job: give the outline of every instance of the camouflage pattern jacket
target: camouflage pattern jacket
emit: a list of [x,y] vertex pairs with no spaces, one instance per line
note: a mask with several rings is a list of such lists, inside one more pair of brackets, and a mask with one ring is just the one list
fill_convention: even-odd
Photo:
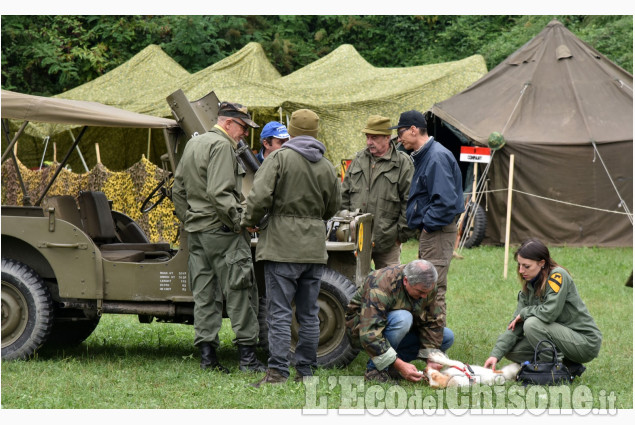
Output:
[[413,316],[413,326],[417,328],[420,340],[419,358],[427,358],[429,352],[440,348],[443,336],[443,329],[436,327],[436,316],[440,311],[435,302],[436,290],[431,292],[426,299],[413,300],[408,294],[403,285],[404,271],[405,265],[384,268],[370,273],[363,284],[352,298],[347,308],[346,321],[347,329],[353,345],[364,348],[379,371],[394,363],[398,354],[382,334],[387,322],[387,314],[394,310],[406,310],[411,312]]

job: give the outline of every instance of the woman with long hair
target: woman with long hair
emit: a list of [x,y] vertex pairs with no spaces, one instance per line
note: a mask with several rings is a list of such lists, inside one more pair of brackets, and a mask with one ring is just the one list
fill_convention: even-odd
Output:
[[[594,320],[579,295],[576,287],[568,271],[551,258],[548,248],[539,239],[531,238],[522,243],[515,253],[515,258],[518,264],[518,274],[522,287],[518,295],[518,303],[512,319],[504,333],[500,335],[491,353],[484,366],[494,368],[503,356],[514,362],[520,363],[533,360],[535,346],[539,341],[547,339],[553,342],[557,349],[559,358],[566,365],[573,376],[580,376],[586,368],[583,364],[597,357],[601,347],[602,335]],[[550,361],[550,354],[544,353],[543,361]]]

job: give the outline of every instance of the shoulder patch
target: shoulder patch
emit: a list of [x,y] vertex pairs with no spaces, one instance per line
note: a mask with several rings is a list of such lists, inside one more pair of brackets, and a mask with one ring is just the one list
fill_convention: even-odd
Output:
[[548,283],[552,290],[556,293],[558,293],[561,288],[562,284],[563,278],[561,273],[556,272],[556,273],[551,274],[548,280]]

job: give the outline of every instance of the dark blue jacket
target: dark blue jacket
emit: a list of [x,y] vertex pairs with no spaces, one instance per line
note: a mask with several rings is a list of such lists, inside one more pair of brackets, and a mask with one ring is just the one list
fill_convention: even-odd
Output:
[[462,181],[462,176],[456,160],[450,151],[431,137],[421,150],[412,154],[415,169],[411,184],[406,214],[408,227],[412,229],[423,229],[428,233],[439,230],[444,226],[450,224],[456,216],[464,211],[464,203]]

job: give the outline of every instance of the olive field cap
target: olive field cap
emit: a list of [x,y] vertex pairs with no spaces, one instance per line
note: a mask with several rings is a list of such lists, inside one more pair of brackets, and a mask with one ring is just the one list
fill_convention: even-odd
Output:
[[264,126],[260,136],[261,140],[269,137],[273,137],[279,139],[286,139],[290,137],[287,130],[286,126],[276,121],[273,121],[268,123]]
[[380,135],[391,135],[390,121],[389,118],[377,115],[371,115],[368,119],[366,126],[361,132],[367,134]]
[[251,120],[251,116],[248,112],[247,107],[237,103],[225,102],[221,102],[219,106],[218,116],[223,116],[230,117],[239,118],[245,122],[249,127],[256,128],[260,127],[255,122]]
[[395,129],[414,126],[418,128],[427,128],[427,124],[424,116],[421,112],[414,110],[409,110],[411,111],[403,112],[400,116],[399,121],[397,125],[389,128],[391,129]]
[[318,114],[308,109],[301,109],[293,112],[290,121],[288,131],[293,138],[302,135],[306,135],[317,139],[319,120]]

